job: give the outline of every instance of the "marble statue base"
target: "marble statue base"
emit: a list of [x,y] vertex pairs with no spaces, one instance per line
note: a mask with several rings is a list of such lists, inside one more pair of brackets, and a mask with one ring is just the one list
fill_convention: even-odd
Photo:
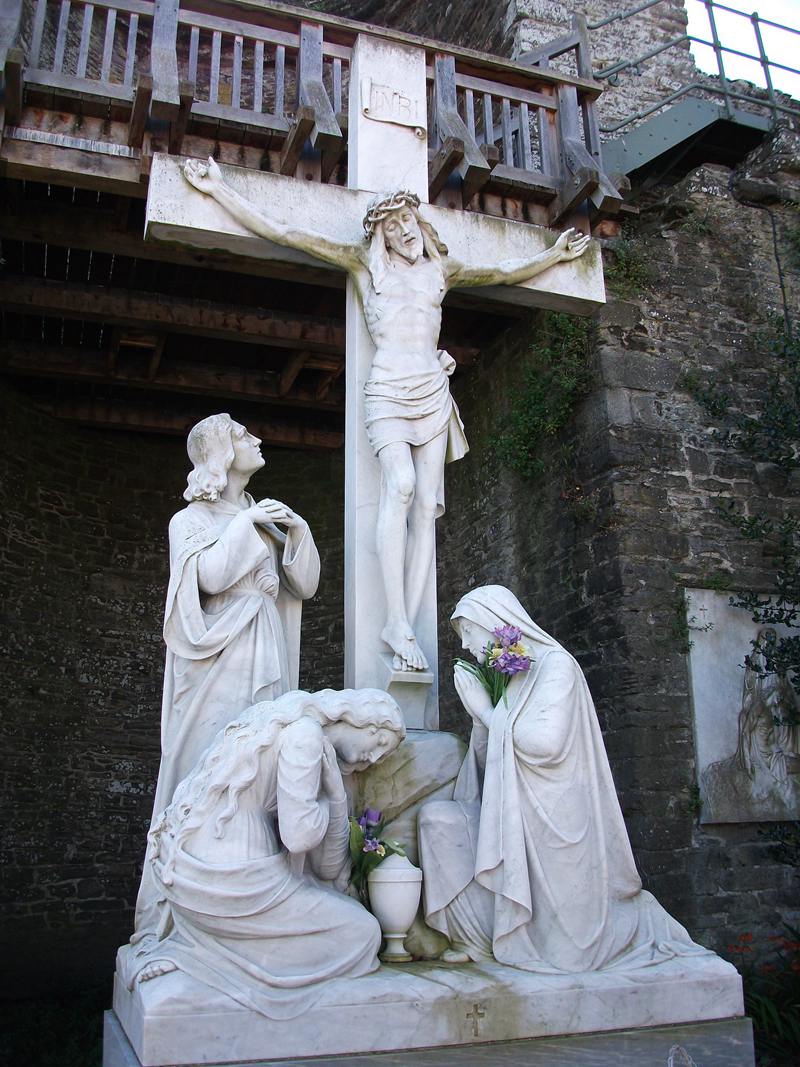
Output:
[[[686,1067],[681,1050],[697,1065],[704,1067],[755,1067],[751,1019],[738,1018],[684,1025],[550,1038],[545,1038],[401,1052],[368,1054],[358,1057],[358,1067],[497,1067],[501,1062],[504,1067],[605,1067],[641,1067],[645,1064],[661,1067]],[[103,1067],[142,1067],[113,1012],[108,1011],[105,1018]],[[248,1067],[303,1067],[307,1060],[262,1060],[248,1063]],[[342,1067],[353,1062],[351,1056],[314,1059],[312,1067]]]
[[561,976],[536,975],[495,964],[444,965],[435,961],[382,968],[365,978],[332,980],[313,1010],[299,1019],[284,1021],[268,1020],[177,971],[138,985],[132,993],[116,980],[113,1009],[138,1060],[113,1059],[111,1043],[103,1067],[162,1067],[166,1065],[212,1065],[464,1045],[661,1026],[738,1017],[744,1013],[740,977],[733,966],[711,955],[673,960],[634,971]]

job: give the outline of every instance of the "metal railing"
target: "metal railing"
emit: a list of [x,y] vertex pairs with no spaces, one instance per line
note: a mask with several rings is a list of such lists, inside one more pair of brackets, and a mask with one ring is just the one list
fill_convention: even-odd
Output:
[[[700,0],[706,10],[711,36],[710,40],[688,33],[680,35],[634,58],[620,61],[593,73],[594,78],[616,85],[622,72],[628,70],[638,71],[642,65],[673,48],[694,44],[713,49],[718,71],[706,80],[697,79],[682,85],[675,91],[647,108],[630,113],[614,125],[600,125],[601,132],[608,134],[617,132],[634,122],[640,121],[684,96],[702,91],[721,96],[726,117],[732,117],[734,100],[769,110],[773,126],[783,114],[800,120],[800,106],[782,101],[773,84],[772,69],[800,75],[800,69],[768,58],[761,27],[766,26],[795,36],[800,50],[800,30],[762,17],[756,13],[749,14],[714,0]],[[758,96],[731,88],[731,80],[725,67],[725,53],[760,64],[765,82],[765,96]],[[722,11],[746,20],[752,25],[758,54],[746,52],[722,43],[715,15],[715,11]],[[614,13],[603,19],[587,24],[587,30],[595,31],[636,16],[666,0],[647,0],[635,7]]]

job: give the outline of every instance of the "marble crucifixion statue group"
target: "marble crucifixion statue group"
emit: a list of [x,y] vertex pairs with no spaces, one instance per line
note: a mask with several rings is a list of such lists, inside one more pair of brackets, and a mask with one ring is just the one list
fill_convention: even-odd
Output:
[[[118,954],[118,979],[128,991],[162,982],[176,973],[271,1020],[292,1019],[307,1011],[336,979],[364,979],[379,967],[380,926],[349,886],[352,785],[410,744],[401,712],[390,694],[375,688],[305,692],[298,688],[302,601],[315,595],[321,566],[309,524],[282,501],[252,498],[246,486],[265,464],[258,438],[225,413],[199,422],[189,433],[187,504],[170,522],[170,578],[163,628],[167,651],[162,714],[162,755],[132,940]],[[590,694],[579,664],[557,641],[538,627],[510,589],[490,585],[464,594],[450,621],[476,665],[490,665],[510,647],[526,661],[495,701],[477,675],[462,664],[455,668],[455,687],[471,724],[471,741],[454,782],[413,814],[417,841],[407,842],[423,869],[423,924],[439,934],[438,964],[457,968],[487,961],[546,976],[634,970],[680,957],[710,955],[640,885]],[[375,540],[384,585],[385,619],[381,635],[398,671],[417,672],[429,667],[415,634],[415,621],[434,552],[436,516],[442,513],[444,466],[467,452],[464,428],[448,385],[456,361],[438,346],[443,297],[451,287],[517,283],[584,254],[590,239],[570,229],[529,259],[468,268],[445,247],[414,194],[400,190],[375,197],[366,212],[363,241],[346,245],[252,204],[227,184],[215,162],[186,162],[183,177],[255,234],[345,268],[356,286],[375,354],[364,392],[365,428],[383,477]]]

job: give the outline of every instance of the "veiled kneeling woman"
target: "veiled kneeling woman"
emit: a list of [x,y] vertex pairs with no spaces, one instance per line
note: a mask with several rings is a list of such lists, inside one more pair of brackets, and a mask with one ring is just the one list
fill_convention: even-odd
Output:
[[449,962],[492,960],[531,971],[549,973],[576,973],[612,967],[638,967],[681,955],[706,953],[641,885],[622,818],[592,699],[584,676],[574,657],[535,624],[510,591],[498,585],[471,590],[458,604],[451,620],[465,647],[482,663],[498,628],[515,627],[533,664],[515,675],[495,707],[477,676],[457,665],[454,680],[463,705],[473,720],[471,743],[456,785],[455,800],[424,805],[419,816],[420,861],[423,867],[427,923],[447,936],[453,946],[442,955]]
[[154,877],[168,903],[173,928],[167,937],[142,949],[126,945],[123,967],[129,985],[178,969],[270,1018],[289,1019],[308,1009],[315,999],[315,987],[332,978],[361,976],[377,968],[381,935],[377,920],[345,892],[350,870],[348,809],[342,774],[365,768],[395,749],[406,732],[394,699],[379,690],[324,691],[314,694],[296,691],[250,708],[221,730],[196,767],[178,786],[171,804],[155,822],[149,836]]

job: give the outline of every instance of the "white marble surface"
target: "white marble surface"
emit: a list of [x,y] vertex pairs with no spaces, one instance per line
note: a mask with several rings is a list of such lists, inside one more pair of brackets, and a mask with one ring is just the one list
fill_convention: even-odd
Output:
[[[780,682],[773,674],[762,680],[744,668],[745,656],[753,652],[751,643],[763,626],[753,622],[748,611],[729,605],[730,593],[690,587],[685,592],[689,642],[689,669],[693,711],[698,781],[701,793],[701,821],[707,823],[789,820],[800,818],[800,729],[775,725],[774,718],[791,719],[797,701],[789,687],[779,693]],[[788,636],[790,632],[786,626],[774,626],[777,636]]]
[[204,990],[203,1011],[197,1011],[200,992],[188,977],[173,973],[136,988],[133,994],[116,981],[113,1008],[144,1067],[304,1057],[452,1045],[643,1027],[742,1016],[741,981],[733,966],[713,956],[699,960],[674,961],[620,976],[610,972],[571,976],[532,975],[496,964],[472,964],[456,967],[431,962],[385,967],[365,978],[334,981],[302,1023],[270,1020],[232,1003],[228,997]]
[[[339,269],[308,254],[255,236],[210,198],[187,194],[180,159],[156,152],[153,158],[146,209],[145,238],[179,243],[209,250],[217,248],[249,257],[306,264],[323,271]],[[224,179],[251,202],[268,204],[281,219],[325,219],[325,231],[336,241],[356,243],[363,237],[362,221],[373,192],[301,181],[276,174],[223,166]],[[494,260],[527,258],[551,246],[556,234],[541,226],[424,204],[422,214],[468,267],[485,262],[488,248]],[[593,244],[578,262],[557,265],[529,281],[511,286],[486,285],[474,289],[475,296],[499,304],[511,303],[588,314],[605,302],[600,246]]]
[[[255,500],[246,490],[251,478],[265,467],[259,440],[225,412],[205,418],[190,431],[186,448],[193,465],[184,494],[188,506],[173,516],[169,526],[170,579],[167,593],[163,636],[167,647],[161,725],[161,760],[153,810],[157,815],[171,802],[176,785],[190,772],[219,729],[256,701],[274,698],[298,686],[302,602],[316,593],[320,570],[319,556],[308,524],[285,504],[270,498]],[[153,882],[150,863],[146,861],[136,909],[136,934],[150,935],[160,923],[160,892]]]
[[[679,1067],[682,1059],[675,1049],[683,1050],[700,1067],[755,1067],[751,1020],[745,1017],[680,1025],[569,1036],[547,1037],[434,1049],[371,1053],[358,1058],[359,1067],[499,1067],[598,1067],[640,1067],[654,1065]],[[103,1067],[142,1067],[112,1011],[105,1014]],[[253,1062],[251,1067],[298,1067],[308,1061],[283,1059]],[[314,1060],[314,1067],[345,1067],[347,1057],[323,1057]]]
[[405,734],[400,711],[390,696],[378,690],[295,692],[250,707],[219,732],[192,772],[178,786],[171,804],[152,822],[147,863],[163,903],[161,927],[148,937],[123,947],[118,954],[118,975],[131,990],[158,981],[175,970],[208,987],[194,1007],[201,1012],[209,992],[216,989],[270,1019],[294,1019],[310,1010],[328,981],[341,977],[360,977],[375,969],[382,936],[375,918],[346,892],[351,868],[347,795],[342,774],[358,773],[393,752]]
[[625,975],[670,959],[713,958],[642,886],[627,835],[592,698],[579,664],[561,645],[534,622],[510,590],[492,584],[469,591],[456,605],[451,621],[467,653],[484,666],[493,645],[508,649],[497,662],[518,670],[495,704],[480,679],[463,664],[456,665],[453,679],[462,704],[473,723],[470,746],[456,784],[453,801],[424,804],[419,814],[419,854],[424,877],[426,923],[449,938],[454,954],[477,961],[492,959],[533,973],[558,974],[617,970]]

